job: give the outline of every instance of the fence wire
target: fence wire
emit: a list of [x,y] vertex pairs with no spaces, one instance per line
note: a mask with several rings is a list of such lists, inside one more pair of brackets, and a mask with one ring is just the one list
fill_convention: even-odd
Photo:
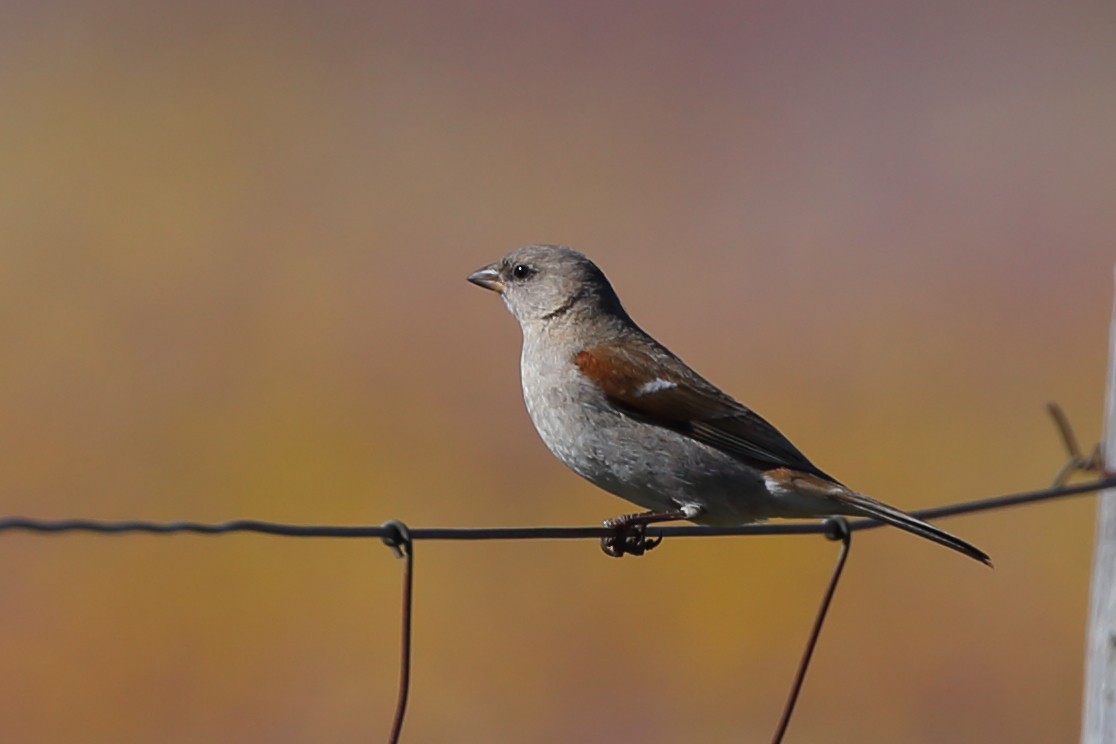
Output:
[[[404,560],[401,612],[402,626],[398,695],[389,736],[389,744],[396,744],[401,735],[410,690],[415,542],[423,541],[546,540],[597,539],[616,535],[615,527],[597,526],[481,527],[409,527],[398,519],[370,526],[304,525],[252,520],[234,520],[216,524],[188,521],[160,522],[136,520],[113,521],[88,519],[49,520],[14,516],[0,519],[0,533],[23,531],[42,534],[87,533],[106,535],[144,534],[186,534],[217,535],[251,533],[285,537],[348,538],[379,538]],[[842,544],[773,736],[773,744],[781,743],[792,716],[805,676],[849,552],[853,532],[885,526],[877,520],[834,518],[813,522],[767,523],[726,527],[679,525],[646,528],[648,536],[665,538],[819,534]],[[1096,450],[1084,457],[1060,407],[1048,405],[1069,456],[1067,462],[1058,472],[1053,487],[983,498],[908,512],[921,519],[936,519],[1035,503],[1116,488],[1116,472],[1105,469]],[[1093,480],[1068,485],[1064,482],[1075,473],[1100,474]]]
[[[235,533],[253,533],[287,537],[350,538],[395,538],[395,529],[387,525],[349,526],[327,525],[304,525],[253,520],[235,520],[219,523],[207,523],[188,521],[159,522],[135,520],[58,519],[52,520],[13,516],[0,519],[0,531],[26,531],[44,533],[84,532],[104,534],[148,533],[155,534],[189,533],[207,535]],[[615,528],[600,526],[527,526],[519,527],[410,527],[410,541],[555,540],[601,538],[615,534]],[[1099,480],[1003,495],[907,512],[921,519],[936,519],[1084,494],[1116,486],[1116,476],[1109,476]],[[732,526],[709,526],[691,525],[648,527],[647,534],[667,537],[724,537],[729,536],[826,534],[829,529],[824,521],[811,522],[767,523]],[[853,532],[887,526],[881,522],[865,518],[848,520],[849,529]]]

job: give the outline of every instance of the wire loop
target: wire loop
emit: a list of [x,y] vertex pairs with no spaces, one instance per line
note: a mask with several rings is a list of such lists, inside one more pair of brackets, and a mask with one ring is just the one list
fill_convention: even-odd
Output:
[[383,523],[382,527],[385,531],[381,538],[382,542],[394,552],[397,558],[403,558],[412,551],[413,542],[410,530],[401,520],[392,519]]

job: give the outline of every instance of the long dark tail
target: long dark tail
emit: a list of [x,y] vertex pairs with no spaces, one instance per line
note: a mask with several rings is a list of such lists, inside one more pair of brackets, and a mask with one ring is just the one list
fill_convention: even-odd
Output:
[[964,554],[991,567],[992,563],[988,555],[969,543],[930,524],[895,508],[859,493],[848,491],[839,499],[850,506],[852,510],[945,546]]

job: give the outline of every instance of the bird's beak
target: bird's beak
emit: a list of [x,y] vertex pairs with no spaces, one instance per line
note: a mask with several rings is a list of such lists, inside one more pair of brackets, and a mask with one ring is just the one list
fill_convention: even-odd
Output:
[[499,272],[495,264],[484,267],[473,272],[467,277],[468,281],[481,287],[500,293],[504,292],[505,286],[504,282],[500,280]]

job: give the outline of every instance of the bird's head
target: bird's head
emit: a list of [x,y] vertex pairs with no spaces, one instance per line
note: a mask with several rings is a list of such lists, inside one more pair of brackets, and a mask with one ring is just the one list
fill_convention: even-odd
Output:
[[467,279],[476,285],[498,292],[511,312],[523,327],[560,321],[568,317],[627,317],[607,278],[595,264],[582,254],[568,247],[552,245],[531,245],[514,250],[501,259],[470,274]]

